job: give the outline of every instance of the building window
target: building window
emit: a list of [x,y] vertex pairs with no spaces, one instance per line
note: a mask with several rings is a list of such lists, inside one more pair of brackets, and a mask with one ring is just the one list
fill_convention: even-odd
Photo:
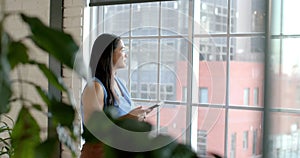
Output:
[[131,86],[130,90],[131,94],[132,99],[133,98],[137,98],[137,92],[138,94],[137,85],[136,83],[132,83]]
[[175,98],[173,98],[174,96],[174,90],[173,85],[169,84],[164,84],[160,85],[160,100],[171,100]]
[[160,126],[159,133],[162,134],[168,134],[168,127],[162,126]]
[[248,131],[244,131],[243,134],[243,149],[248,149]]
[[253,143],[252,148],[253,146],[252,151],[252,155],[256,155],[257,147],[257,130],[256,128],[253,132]]
[[140,87],[140,92],[142,100],[143,99],[152,99],[152,96],[150,94],[150,90],[148,86],[150,84],[146,83],[142,83]]
[[230,154],[230,158],[235,158],[236,156],[236,133],[232,133],[231,136],[231,145]]
[[[157,99],[157,84],[155,83],[141,83],[139,84],[135,83],[131,83],[131,97],[133,98],[150,99],[150,100]],[[161,84],[160,87],[160,99],[163,100],[169,100],[173,99],[175,93],[174,90],[174,86],[170,84]],[[139,85],[139,89],[138,87]]]
[[199,90],[199,103],[208,103],[208,88],[202,87],[200,87]]
[[259,104],[259,88],[254,88],[253,93],[253,102],[254,106],[258,106]]
[[207,131],[205,130],[198,130],[197,135],[197,152],[198,156],[202,157],[206,157],[207,156],[206,152],[207,154]]
[[296,96],[296,104],[298,104],[299,106],[300,102],[300,88],[299,84],[296,88],[296,94],[295,92]]
[[183,87],[182,90],[182,101],[185,102],[187,101],[187,87]]
[[249,91],[250,93],[250,88],[246,88],[244,89],[243,98],[243,105],[249,105],[249,100],[250,95]]

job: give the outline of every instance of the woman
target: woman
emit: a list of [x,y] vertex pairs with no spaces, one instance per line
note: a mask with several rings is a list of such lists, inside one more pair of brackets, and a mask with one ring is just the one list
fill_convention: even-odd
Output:
[[[132,104],[129,93],[125,86],[115,74],[117,70],[126,66],[127,55],[125,51],[125,47],[123,42],[120,37],[112,34],[101,34],[95,41],[92,50],[91,58],[90,62],[90,66],[92,74],[92,79],[93,80],[89,81],[82,94],[82,98],[83,122],[86,123],[93,112],[98,111],[102,111],[109,107],[113,107],[117,112],[117,117],[122,118],[131,118],[136,119],[141,121],[145,119],[146,115],[149,111],[144,109],[140,106],[132,110]],[[81,158],[103,157],[102,143],[89,132],[85,126],[84,127],[83,137],[85,137],[85,143],[83,146],[81,153]]]

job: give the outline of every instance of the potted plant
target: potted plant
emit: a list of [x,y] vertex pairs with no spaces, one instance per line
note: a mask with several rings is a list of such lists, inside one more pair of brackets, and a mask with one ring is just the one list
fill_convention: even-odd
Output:
[[[1,40],[0,51],[0,110],[1,120],[13,107],[15,102],[21,103],[21,108],[15,121],[13,127],[9,127],[2,119],[1,124],[0,133],[9,136],[4,139],[0,139],[2,146],[0,155],[6,154],[10,157],[50,157],[54,154],[53,150],[59,145],[59,141],[67,145],[75,156],[76,150],[69,141],[76,141],[81,137],[74,133],[74,126],[75,110],[70,103],[72,99],[70,94],[62,79],[54,74],[45,64],[33,59],[30,59],[27,45],[22,41],[29,39],[39,48],[49,55],[54,57],[69,68],[73,70],[73,65],[78,46],[70,35],[60,31],[51,28],[43,24],[38,18],[28,16],[21,13],[17,15],[30,27],[30,35],[20,40],[14,40],[5,30],[3,26],[6,18],[11,14],[3,14],[0,23],[0,36]],[[31,65],[37,67],[40,72],[50,81],[48,82],[64,93],[68,93],[70,102],[63,102],[49,95],[47,91],[42,87],[33,82],[21,78],[13,79],[10,78],[10,72],[23,65]],[[52,126],[48,128],[55,133],[47,136],[47,139],[42,141],[40,137],[41,130],[36,120],[31,113],[32,109],[46,115],[52,121]],[[33,87],[42,99],[42,103],[37,103],[33,100],[26,99],[22,93],[17,95],[11,86],[17,83],[26,84]],[[65,132],[64,136],[69,138],[60,138],[60,133],[57,132],[60,128],[65,130],[59,130]],[[44,111],[41,104],[47,105],[48,111]]]

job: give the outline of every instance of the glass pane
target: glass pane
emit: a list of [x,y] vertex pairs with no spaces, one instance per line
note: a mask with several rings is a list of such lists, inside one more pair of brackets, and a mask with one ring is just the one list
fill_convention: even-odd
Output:
[[[180,105],[165,104],[160,107],[155,109],[150,113],[147,116],[147,121],[151,123],[155,128],[156,126],[155,130],[158,130],[158,133],[163,134],[167,134],[174,138],[174,140],[177,139],[176,141],[182,142],[184,143],[185,142],[186,122],[186,106]],[[145,105],[145,102],[141,104]],[[157,119],[159,120],[157,123]]]
[[300,9],[299,11],[300,1],[290,0],[284,0],[283,3],[282,28],[283,34],[300,34],[300,29],[299,31],[300,25],[300,24],[299,20],[295,20],[298,18],[295,19],[295,15],[300,15]]
[[131,42],[130,65],[131,70],[129,71],[131,72],[130,77],[131,84],[136,86],[137,87],[137,91],[133,95],[133,91],[132,93],[132,97],[141,99],[145,99],[156,100],[158,96],[156,91],[155,93],[151,87],[156,86],[157,86],[158,80],[157,81],[158,69],[158,50],[158,40],[150,39],[152,40],[144,39],[140,39],[138,40],[132,40]]
[[230,31],[235,33],[236,32],[264,32],[265,30],[266,12],[266,1],[264,0],[242,0],[244,1],[238,0],[232,0],[231,3],[231,8],[230,15],[231,13],[230,22],[231,26]]
[[299,109],[300,107],[300,95],[299,90],[300,86],[299,82],[300,78],[300,66],[299,68],[300,60],[300,50],[299,46],[300,38],[291,38],[287,39],[282,39],[282,51],[280,55],[280,50],[277,50],[279,55],[274,56],[274,60],[280,62],[275,64],[280,66],[279,71],[273,70],[274,73],[272,77],[272,97],[272,107],[290,108],[294,108]]
[[171,1],[173,2],[162,2],[161,5],[162,6],[161,11],[161,34],[164,35],[178,35],[187,34],[188,32],[188,4],[190,3],[175,1]]
[[[129,60],[130,52],[127,52],[127,56],[128,56],[126,61],[127,65],[126,68],[120,69],[118,69],[117,76],[119,76],[126,84],[130,83],[128,81],[129,76],[128,78],[129,74],[128,73],[129,64]],[[123,42],[124,42],[125,47],[128,48],[129,46],[129,40],[121,37]]]
[[300,70],[300,49],[299,45],[300,41],[300,38],[290,38],[286,39],[283,39],[282,42],[282,57],[281,55],[282,61],[281,67],[282,69],[282,73],[287,75],[296,77],[300,73],[299,69]]
[[132,23],[132,29],[131,27],[132,35],[135,36],[144,36],[146,35],[151,36],[158,35],[159,21],[159,2],[153,2],[149,3],[142,3],[132,4],[132,17],[131,15]]
[[208,102],[206,103],[213,104],[225,104],[226,80],[226,64],[227,54],[226,38],[195,38],[193,43],[196,43],[198,47],[199,57],[199,76],[197,77],[199,81],[199,87],[204,87],[208,89]]
[[199,103],[208,103],[208,88],[206,88],[200,87],[199,90]]
[[[222,33],[226,32],[227,28],[227,17],[228,11],[227,4],[227,0],[200,0],[200,7],[198,10],[194,10],[199,12],[201,12],[200,13],[199,17],[196,16],[195,18],[200,18],[195,20],[200,22],[196,26],[201,28],[195,28],[197,34],[198,33],[204,34],[209,33]],[[195,13],[195,15],[198,15],[199,13]]]
[[277,39],[271,39],[270,44],[271,42],[270,47],[270,62],[272,66],[272,67],[269,68],[271,69],[273,73],[278,74],[279,74],[281,70],[280,71],[281,61],[281,40]]
[[[257,38],[259,37],[253,38],[240,37],[238,38],[231,38],[230,44],[232,48],[230,54],[231,54],[230,69],[230,105],[244,105],[248,103],[249,106],[263,106],[263,99],[264,77],[264,38]],[[258,98],[258,105],[254,100],[254,96],[252,95],[254,90],[260,92]],[[244,99],[244,90],[249,89],[247,93],[248,98]],[[249,100],[246,102],[244,101]]]
[[281,1],[283,0],[272,0],[271,18],[271,26],[270,24],[271,34],[274,35],[279,35],[281,32]]
[[[241,110],[229,110],[229,115],[228,113],[229,118],[228,135],[228,157],[235,158],[244,158],[257,157],[262,156],[262,124],[263,116],[262,112],[257,111]],[[244,137],[247,136],[247,138]]]
[[271,113],[271,115],[270,120],[272,124],[271,133],[269,137],[267,138],[270,140],[269,147],[269,153],[270,151],[272,157],[287,157],[296,158],[300,157],[300,126],[299,128],[300,123],[300,119],[299,114],[287,113],[279,113],[273,112],[275,113]]
[[261,92],[259,92],[259,88],[254,88],[253,93],[253,102],[254,106],[258,106],[259,104],[259,97]]
[[199,56],[199,60],[202,61],[226,61],[227,57],[227,53],[226,38],[222,38],[195,38],[194,43],[196,43],[198,44],[194,47],[197,47],[200,54]]
[[186,94],[182,94],[184,86],[185,87],[187,87],[187,72],[189,64],[188,63],[187,58],[188,44],[187,40],[186,40],[182,38],[167,38],[161,40],[160,54],[161,58],[160,65],[160,80],[161,88],[166,87],[164,88],[168,88],[164,90],[162,88],[160,92],[165,93],[160,95],[162,100],[182,101],[183,97],[182,96]]
[[210,157],[207,154],[211,152],[220,155],[224,155],[224,143],[225,137],[224,139],[225,125],[224,126],[225,118],[225,114],[223,109],[219,108],[209,108],[198,107],[198,111],[197,130],[197,152],[200,157]]
[[250,89],[251,88],[244,88],[244,94],[243,92],[244,96],[243,101],[243,105],[249,105]]
[[128,33],[130,29],[129,26],[130,22],[130,18],[128,18],[130,15],[130,5],[114,5],[110,6],[105,6],[104,9],[104,17],[103,15],[104,20],[100,23],[98,25],[102,26],[104,22],[104,32],[113,33],[117,35],[128,36]]
[[249,141],[249,131],[247,130],[248,131],[244,131],[243,134],[243,149],[246,150],[248,149]]

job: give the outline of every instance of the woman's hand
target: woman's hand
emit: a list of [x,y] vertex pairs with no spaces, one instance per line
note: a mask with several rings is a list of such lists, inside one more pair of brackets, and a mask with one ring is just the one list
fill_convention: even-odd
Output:
[[142,106],[138,106],[140,107],[137,107],[129,112],[129,113],[121,117],[122,118],[128,118],[135,119],[139,121],[143,121],[145,120],[147,115],[151,110],[152,109],[143,109]]

